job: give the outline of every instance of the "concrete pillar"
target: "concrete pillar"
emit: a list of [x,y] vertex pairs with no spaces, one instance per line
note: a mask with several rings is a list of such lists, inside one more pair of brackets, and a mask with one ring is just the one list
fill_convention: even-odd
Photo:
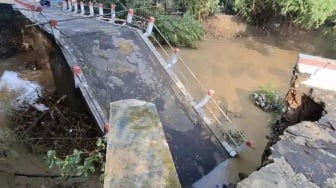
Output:
[[132,99],[119,101],[110,104],[110,113],[109,130],[106,136],[106,157],[104,183],[104,188],[135,187],[158,188],[168,187],[177,188],[181,188],[176,171],[175,167],[158,113],[154,104]]
[[64,11],[68,10],[67,9],[67,2],[68,1],[64,0],[62,6],[63,4],[62,9]]
[[99,8],[99,16],[100,14],[99,18],[102,18],[104,13],[103,12],[103,4],[101,3],[100,2],[98,6]]
[[111,18],[110,23],[114,23],[115,22],[116,12],[115,14],[115,9],[116,5],[115,4],[111,4]]
[[154,17],[150,17],[148,21],[148,23],[146,31],[144,34],[144,36],[148,37],[149,36],[153,33],[152,32],[154,26],[155,18]]
[[173,67],[178,61],[178,54],[180,50],[178,48],[174,48],[173,53],[170,59],[168,65],[164,68],[167,69]]
[[31,16],[34,21],[35,21],[36,14],[35,16],[36,13],[35,11],[36,9],[36,8],[33,4],[31,7]]
[[71,13],[72,9],[72,5],[71,0],[68,0],[68,11],[70,11]]
[[76,65],[75,64],[72,68],[72,70],[74,77],[75,84],[75,88],[78,88],[79,86],[79,80],[78,76],[81,74],[82,74],[80,66]]
[[81,13],[79,14],[84,15],[85,13],[84,4],[82,0],[80,3],[80,5]]
[[39,22],[43,21],[43,16],[42,18],[41,14],[43,10],[42,7],[37,7],[36,10],[37,14],[36,18],[37,22]]
[[78,12],[78,7],[77,0],[73,0],[73,3],[72,1],[74,10],[73,12],[76,13]]
[[197,111],[206,105],[214,94],[215,94],[215,91],[211,89],[207,92],[207,94],[199,103],[194,106],[194,107]]
[[250,148],[251,149],[255,150],[255,148],[253,146],[253,141],[249,140],[248,140],[243,144],[242,144],[237,148],[237,152],[243,152]]
[[128,13],[126,21],[127,23],[131,23],[132,21],[132,19],[134,14],[134,10],[133,9],[129,9],[128,12]]
[[94,16],[94,14],[93,3],[91,2],[89,2],[89,8],[90,16]]
[[60,36],[60,32],[57,28],[58,22],[55,20],[50,20],[49,23],[52,29],[52,31],[54,35],[55,38],[59,38]]

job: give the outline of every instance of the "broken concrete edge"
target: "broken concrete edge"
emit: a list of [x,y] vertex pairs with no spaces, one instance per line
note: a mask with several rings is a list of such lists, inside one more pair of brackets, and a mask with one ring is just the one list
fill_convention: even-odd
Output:
[[133,99],[127,99],[110,103],[110,130],[106,136],[107,144],[104,183],[104,188],[121,187],[153,187],[177,188],[181,187],[173,160],[155,104]]
[[336,60],[325,58],[319,56],[315,56],[304,54],[299,54],[299,56],[296,64],[297,70],[301,73],[305,73],[309,74],[309,79],[305,80],[301,84],[306,86],[311,87],[329,90],[334,91],[336,91],[336,84],[333,83],[335,82],[330,82],[330,80],[334,80],[336,77],[335,78],[336,72]]
[[[331,146],[336,146],[336,97],[335,92],[314,88],[308,88],[301,84],[302,80],[307,78],[307,75],[298,73],[298,70],[295,66],[294,68],[289,91],[286,98],[289,106],[292,109],[285,113],[284,117],[288,118],[294,116],[295,124],[288,124],[284,123],[277,128],[267,144],[262,159],[262,164],[259,170],[254,172],[246,179],[239,183],[237,187],[303,187],[336,187],[336,175],[334,169],[336,169],[336,163],[332,162],[336,159],[335,151]],[[309,109],[320,105],[320,109],[318,109],[319,113],[322,109],[320,116],[310,121],[305,119],[317,115],[316,110]],[[297,97],[293,99],[299,103],[294,105],[287,100],[294,100],[288,97],[294,89]]]
[[302,173],[298,173],[294,171],[290,164],[288,164],[284,157],[274,160],[274,163],[268,165],[262,168],[261,170],[254,172],[247,178],[238,183],[236,187],[238,188],[261,187],[283,188],[286,187],[303,187],[318,188],[319,186],[309,181]]
[[[104,128],[107,122],[108,121],[106,116],[101,107],[96,99],[92,97],[92,92],[88,86],[87,83],[85,76],[82,74],[73,78],[77,80],[79,84],[79,88],[87,105],[88,105],[90,113],[92,114],[94,118],[100,129],[101,133],[105,134],[105,130]],[[39,27],[54,37],[55,42],[57,43],[61,50],[63,54],[70,69],[71,69],[72,66],[77,65],[77,63],[75,63],[81,61],[75,57],[71,52],[70,50],[71,50],[62,38],[54,36],[54,34],[49,24],[45,24],[43,25],[39,25]],[[37,22],[36,21],[33,15],[25,15],[25,17],[31,21],[33,23]],[[21,12],[22,14],[22,10],[18,10]]]

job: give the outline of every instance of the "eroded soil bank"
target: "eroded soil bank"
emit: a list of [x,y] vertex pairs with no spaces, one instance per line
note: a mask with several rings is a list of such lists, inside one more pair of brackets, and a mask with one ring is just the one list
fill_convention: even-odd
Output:
[[[42,90],[47,89],[51,91],[56,89],[51,69],[52,64],[62,63],[64,59],[50,38],[38,29],[33,27],[27,28],[23,27],[30,23],[17,12],[12,10],[11,5],[0,5],[0,108],[0,187],[55,187],[59,186],[59,179],[48,177],[50,175],[60,175],[58,170],[47,168],[45,160],[46,153],[45,149],[40,153],[36,153],[36,148],[27,146],[33,143],[28,140],[34,139],[36,145],[45,143],[41,137],[31,138],[25,136],[25,132],[19,136],[13,132],[26,123],[29,128],[31,125],[38,126],[31,129],[36,135],[43,135],[49,130],[42,127],[50,123],[56,125],[60,122],[42,122],[55,118],[52,110],[47,113],[36,110],[32,114],[25,112],[27,116],[32,116],[18,124],[16,124],[8,119],[8,115],[11,110],[21,102],[29,103],[42,94]],[[95,176],[84,183],[78,184],[83,179],[68,182],[60,187],[99,187],[98,177]],[[49,139],[47,143],[54,143],[50,139],[55,140],[54,144],[61,144],[58,138],[53,138],[48,134]],[[63,96],[66,91],[59,90],[57,99]],[[68,138],[72,136],[69,131],[63,135]],[[66,111],[65,118],[74,112]],[[44,113],[51,119],[41,118]],[[58,82],[67,83],[65,79]],[[50,133],[57,130],[53,128]],[[23,113],[16,116],[19,117],[25,113]],[[41,142],[37,143],[38,140],[42,140]],[[72,143],[67,145],[74,146]],[[71,101],[65,105],[71,104]],[[56,149],[51,146],[50,149]],[[29,177],[31,175],[38,177]],[[96,133],[93,137],[97,136]]]

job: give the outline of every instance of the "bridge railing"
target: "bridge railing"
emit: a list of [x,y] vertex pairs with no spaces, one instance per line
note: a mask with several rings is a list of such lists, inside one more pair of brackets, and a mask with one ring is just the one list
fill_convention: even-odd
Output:
[[[240,131],[228,116],[223,107],[219,105],[217,101],[211,96],[207,104],[202,108],[196,108],[198,103],[204,99],[209,92],[209,91],[201,82],[197,76],[191,69],[186,61],[182,57],[178,55],[178,62],[171,66],[165,67],[170,71],[174,72],[187,90],[193,97],[194,101],[193,105],[195,109],[201,116],[207,117],[210,119],[206,122],[209,124],[210,128],[219,140],[222,141],[226,140],[237,148],[241,145],[245,143],[246,139],[242,132]],[[169,63],[173,55],[171,54],[177,53],[175,49],[155,25],[155,31],[153,32],[158,32],[164,40],[163,44],[153,35],[150,36],[159,49],[160,52],[165,59]]]
[[[164,35],[154,23],[153,27],[153,31],[157,35],[150,34],[148,37],[152,42],[166,62],[165,68],[167,72],[176,76],[179,82],[183,84],[181,87],[185,88],[192,97],[191,101],[192,105],[195,109],[206,122],[210,129],[221,142],[226,141],[237,148],[245,144],[246,140],[245,136],[228,116],[225,109],[212,97],[213,93],[213,90],[209,90],[199,79],[189,66],[178,53],[178,49],[172,46]],[[79,19],[92,18],[96,17],[101,20],[109,21],[111,23],[126,25],[145,31],[148,27],[149,19],[139,15],[135,15],[134,12],[142,12],[147,14],[152,11],[142,11],[146,9],[144,8],[129,9],[119,2],[118,7],[120,8],[116,10],[117,6],[105,8],[100,4],[95,5],[91,4],[78,4],[77,2],[73,5],[68,2],[63,2],[63,10],[77,14],[81,14],[86,17],[74,18]],[[40,17],[46,22],[51,22],[41,14]],[[146,7],[146,8],[156,10],[156,8],[152,7]],[[14,0],[24,4],[26,3],[19,0]],[[163,39],[159,41],[156,37],[157,36]],[[32,9],[36,10],[36,7],[30,7]],[[63,22],[67,20],[59,20]]]
[[[244,135],[229,117],[225,111],[212,96],[208,97],[207,104],[202,108],[197,108],[199,103],[202,103],[206,97],[209,91],[194,73],[187,63],[178,53],[175,47],[173,47],[164,35],[154,23],[153,32],[158,35],[149,35],[149,38],[157,49],[158,51],[165,60],[168,65],[164,68],[169,72],[176,75],[179,80],[191,95],[193,99],[192,104],[196,111],[205,119],[209,127],[220,141],[226,141],[237,148],[244,144],[247,141]],[[149,22],[148,18],[144,18],[148,12],[156,11],[156,7],[135,8],[131,9],[128,8],[119,2],[117,2],[120,7],[118,11],[115,11],[116,18],[112,23],[124,24],[146,31]],[[99,10],[99,5],[94,5],[94,17],[99,17],[100,13],[100,19],[111,19],[112,14],[111,12],[111,8],[103,8],[102,14]],[[132,14],[131,22],[128,19],[128,14]],[[160,36],[163,40],[159,40],[154,36]],[[139,13],[143,15],[137,15],[133,13]],[[152,11],[148,11],[148,9],[152,9]],[[177,58],[176,62],[173,61]]]

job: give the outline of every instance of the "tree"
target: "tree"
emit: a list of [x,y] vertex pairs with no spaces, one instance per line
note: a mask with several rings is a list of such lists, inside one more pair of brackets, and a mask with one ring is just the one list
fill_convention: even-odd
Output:
[[291,21],[297,25],[301,26],[308,29],[313,28],[317,28],[324,24],[326,21],[336,15],[336,0],[275,0],[275,3],[280,7],[281,7],[280,11],[281,15],[285,16],[289,16],[292,20]]
[[266,22],[278,13],[275,8],[274,10],[274,0],[235,0],[234,5],[235,8],[238,13],[238,15],[244,18],[249,22],[255,23],[258,24]]
[[219,5],[219,0],[180,0],[181,5],[185,8],[184,9],[197,19],[200,20],[201,20],[206,17],[214,14],[218,11]]
[[286,18],[291,22],[297,25],[303,27],[307,29],[313,28],[317,28],[324,24],[328,19],[330,19],[336,15],[336,0],[235,0],[235,8],[241,16],[245,18],[248,21],[255,23],[259,23],[266,22],[275,16],[282,16]]

